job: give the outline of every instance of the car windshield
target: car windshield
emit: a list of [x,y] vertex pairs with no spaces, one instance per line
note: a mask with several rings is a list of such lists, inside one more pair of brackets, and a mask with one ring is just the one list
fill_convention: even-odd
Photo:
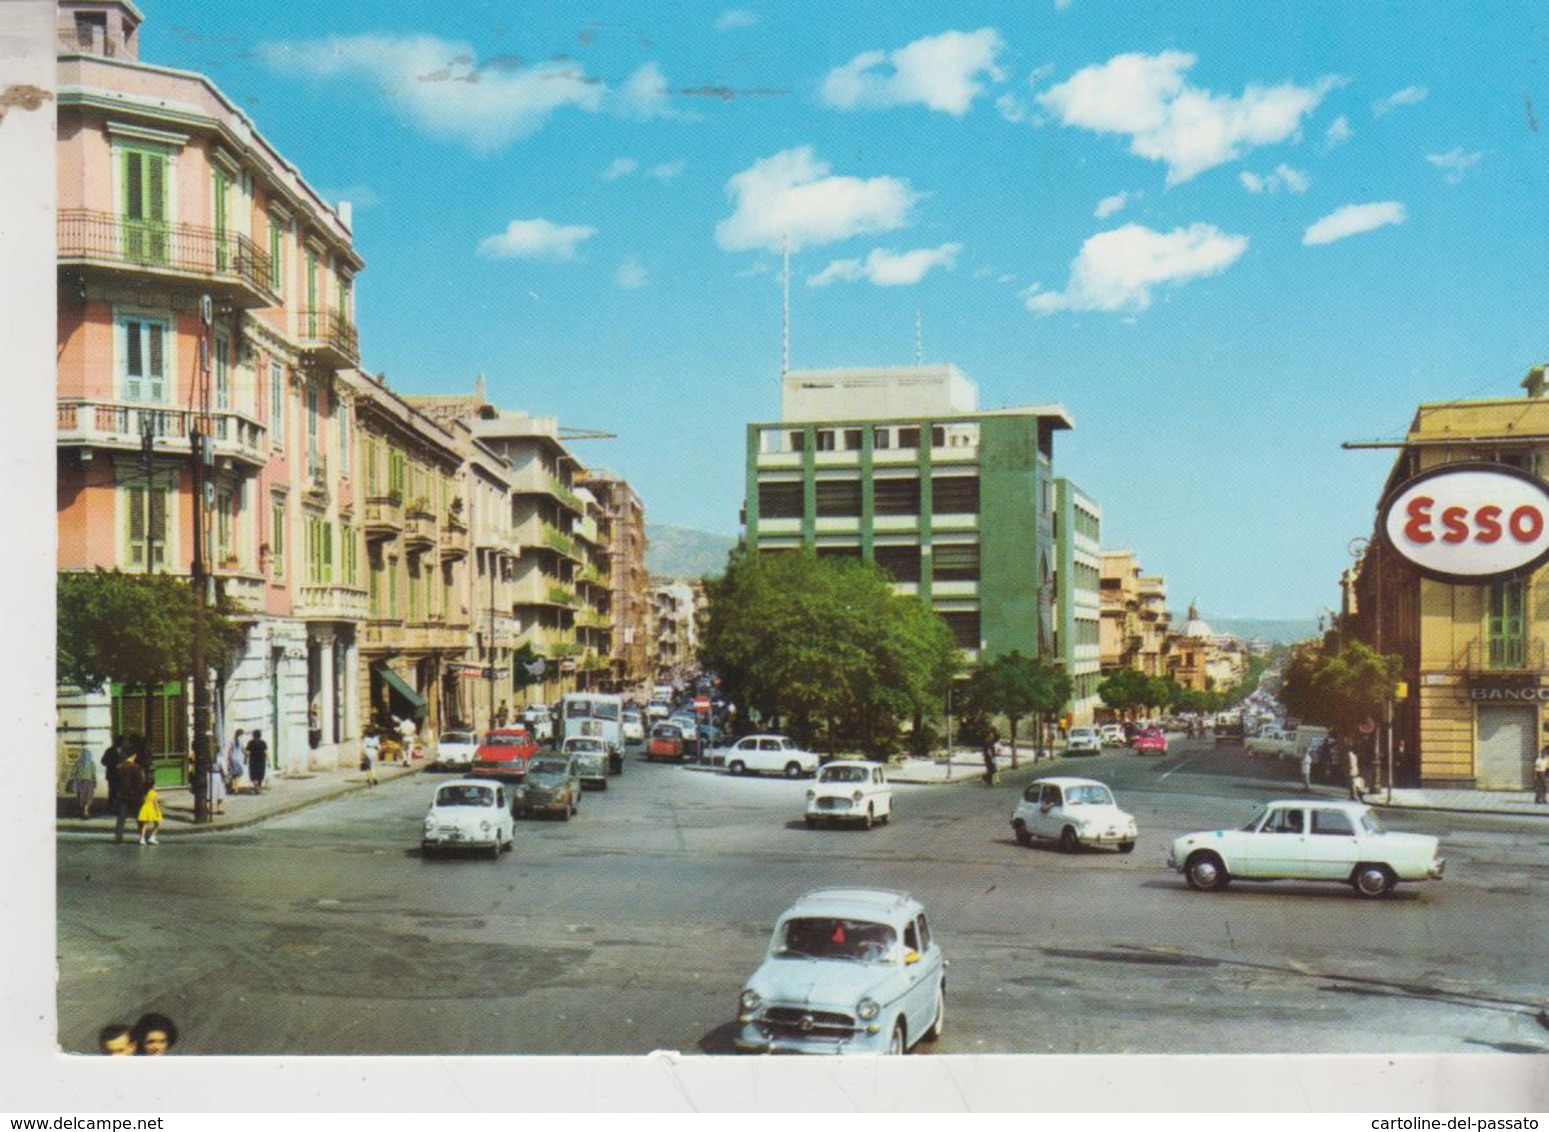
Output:
[[828,783],[865,783],[869,777],[869,771],[864,767],[832,766],[826,768],[821,772],[819,780]]
[[470,744],[474,741],[472,733],[463,731],[448,731],[443,733],[440,742],[443,744]]
[[898,935],[891,926],[882,923],[827,917],[802,917],[786,920],[771,952],[775,957],[836,959],[860,962],[881,962],[893,957]]
[[562,775],[567,771],[567,763],[561,760],[551,759],[538,759],[530,763],[529,774],[535,774],[540,775],[549,774]]
[[1262,807],[1255,810],[1253,815],[1247,823],[1241,827],[1241,831],[1248,832],[1256,831],[1260,826],[1264,819],[1266,812],[1266,808]]
[[653,729],[652,734],[653,738],[666,739],[677,739],[681,738],[681,733],[676,726],[660,725]]
[[590,738],[573,738],[565,742],[565,750],[581,754],[595,753],[603,750],[603,744],[601,740]]
[[526,733],[491,733],[486,739],[485,745],[497,747],[514,747],[524,745],[529,741]]
[[565,701],[565,715],[567,719],[592,718],[608,721],[618,721],[621,709],[618,703],[610,701],[598,701],[583,699],[574,699]]
[[1369,834],[1380,834],[1385,833],[1385,829],[1380,822],[1375,812],[1368,810],[1359,817],[1359,824],[1363,831]]
[[473,785],[448,785],[441,788],[436,797],[436,805],[440,807],[457,806],[475,806],[486,807],[494,805],[494,791]]
[[1113,805],[1113,798],[1107,787],[1102,785],[1069,786],[1065,793],[1065,804]]

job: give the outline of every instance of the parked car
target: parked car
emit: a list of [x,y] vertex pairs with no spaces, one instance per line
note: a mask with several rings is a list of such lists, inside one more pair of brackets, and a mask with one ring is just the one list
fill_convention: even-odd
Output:
[[468,770],[471,766],[479,744],[475,733],[461,730],[443,731],[437,742],[434,766],[439,769]]
[[646,715],[648,719],[666,719],[671,713],[671,707],[669,703],[663,700],[652,700],[646,708]]
[[582,786],[592,785],[604,790],[608,789],[609,761],[609,751],[605,739],[593,736],[572,736],[563,741],[561,754],[575,757],[579,778]]
[[578,812],[582,787],[577,755],[548,754],[536,756],[530,763],[525,779],[513,788],[515,815],[522,816],[539,812],[556,814],[565,821]]
[[733,775],[748,773],[783,773],[786,777],[795,778],[815,773],[820,763],[819,755],[798,748],[788,737],[770,734],[756,734],[744,737],[725,750],[724,756],[726,769]]
[[554,731],[551,711],[546,705],[539,703],[527,705],[522,714],[522,721],[537,742],[548,742],[552,739]]
[[742,1051],[793,1053],[904,1053],[921,1040],[934,1041],[945,1031],[946,960],[919,902],[905,893],[858,889],[825,889],[806,893],[778,919],[765,959],[739,996],[735,1045]]
[[645,741],[645,728],[642,713],[637,709],[630,708],[623,711],[622,718],[621,730],[624,741],[637,743]]
[[1383,897],[1397,882],[1441,879],[1446,864],[1435,836],[1386,831],[1371,807],[1352,801],[1284,800],[1263,804],[1242,828],[1186,834],[1173,841],[1166,864],[1184,874],[1190,887],[1202,891],[1222,889],[1235,879],[1262,881],[1284,879],[1323,880],[1347,883],[1364,896]]
[[667,721],[679,729],[682,737],[683,753],[685,757],[698,757],[701,751],[702,745],[699,734],[699,720],[693,713],[680,711],[673,714]]
[[1124,854],[1132,852],[1138,837],[1138,826],[1133,816],[1119,808],[1108,786],[1095,780],[1071,777],[1054,777],[1034,781],[1025,788],[1022,799],[1011,815],[1011,825],[1018,842],[1026,847],[1040,841],[1056,844],[1063,852],[1072,852],[1081,846],[1113,845]]
[[1068,735],[1064,754],[1070,755],[1083,754],[1100,754],[1102,749],[1102,741],[1098,731],[1091,727],[1076,727],[1071,729]]
[[1103,746],[1124,747],[1127,743],[1123,727],[1119,724],[1112,723],[1102,725],[1099,730],[1100,739]]
[[810,826],[823,822],[860,822],[869,830],[875,822],[890,822],[892,807],[892,791],[881,765],[861,760],[837,760],[819,767],[814,785],[806,791],[805,821]]
[[1154,726],[1142,729],[1135,739],[1133,745],[1134,751],[1138,754],[1166,754],[1168,749],[1168,742],[1164,731],[1159,727]]
[[485,852],[493,859],[514,844],[514,826],[504,787],[500,783],[466,778],[439,784],[423,823],[421,840],[422,854],[427,858],[441,851],[475,849]]
[[528,762],[538,750],[538,744],[525,726],[491,729],[476,750],[470,774],[477,776],[485,776],[506,779],[520,779],[526,772]]
[[646,756],[649,761],[653,761],[665,759],[680,760],[684,758],[684,746],[682,730],[678,725],[669,722],[656,724],[652,727],[646,747]]
[[1286,731],[1276,727],[1268,726],[1260,729],[1258,733],[1245,739],[1244,745],[1249,755],[1281,758],[1289,755],[1296,751],[1297,746],[1296,731]]

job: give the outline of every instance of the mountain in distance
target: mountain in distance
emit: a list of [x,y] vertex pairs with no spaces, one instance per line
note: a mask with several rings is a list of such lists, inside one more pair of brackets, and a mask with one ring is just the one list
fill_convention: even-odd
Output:
[[1319,637],[1318,621],[1314,618],[1302,619],[1268,619],[1209,617],[1208,622],[1217,633],[1231,633],[1245,640],[1263,638],[1276,643],[1291,644]]
[[695,581],[707,576],[718,576],[725,571],[728,554],[737,542],[736,538],[686,527],[647,523],[645,531],[648,542],[645,564],[649,576],[671,578],[684,581]]

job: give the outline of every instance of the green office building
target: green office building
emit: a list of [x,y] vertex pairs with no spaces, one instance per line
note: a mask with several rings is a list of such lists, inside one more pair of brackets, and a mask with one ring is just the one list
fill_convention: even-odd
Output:
[[[969,655],[991,657],[1015,650],[1056,660],[1081,636],[1077,627],[1060,632],[1057,598],[1061,566],[1055,538],[1058,482],[1052,474],[1053,433],[1073,426],[1067,412],[1058,404],[978,411],[976,389],[955,366],[926,366],[788,372],[783,383],[782,420],[748,425],[744,537],[750,550],[766,553],[809,547],[820,556],[850,556],[876,562],[892,574],[900,592],[917,593],[941,614]],[[1095,506],[1077,493],[1084,505],[1084,514],[1096,514]],[[1095,624],[1096,573],[1090,588]]]

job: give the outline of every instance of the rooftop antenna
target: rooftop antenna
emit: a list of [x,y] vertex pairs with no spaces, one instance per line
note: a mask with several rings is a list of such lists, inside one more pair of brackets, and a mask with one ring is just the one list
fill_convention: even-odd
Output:
[[783,260],[782,281],[782,346],[781,375],[782,379],[787,375],[789,366],[789,330],[790,310],[789,291],[790,267],[788,236],[782,232],[782,256]]
[[917,368],[922,365],[923,350],[922,347],[922,319],[921,314],[918,310],[916,313],[915,334],[915,364]]

